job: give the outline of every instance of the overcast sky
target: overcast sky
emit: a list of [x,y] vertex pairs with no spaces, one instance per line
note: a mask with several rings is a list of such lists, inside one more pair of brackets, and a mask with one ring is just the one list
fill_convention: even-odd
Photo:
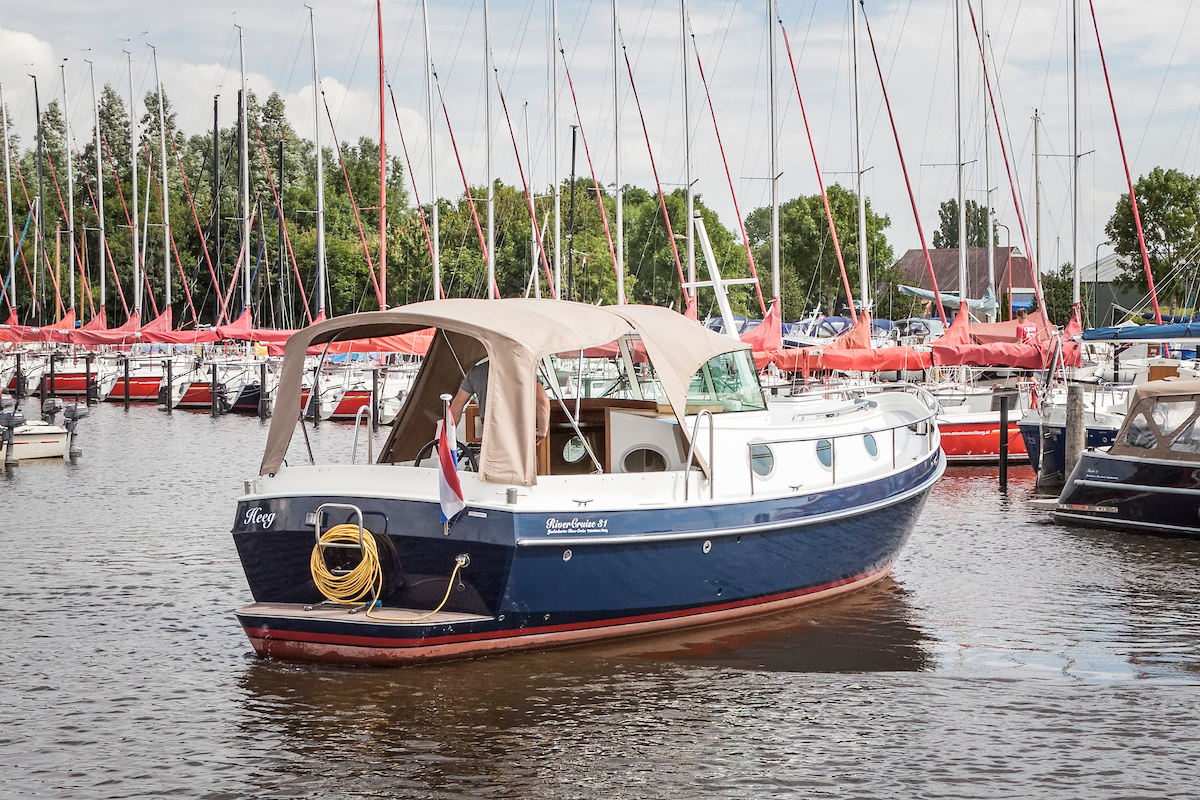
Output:
[[[42,103],[63,96],[63,63],[75,141],[90,137],[91,93],[87,59],[95,62],[95,79],[129,95],[128,50],[138,104],[154,82],[150,45],[158,47],[160,73],[182,129],[192,134],[211,126],[213,97],[219,95],[222,125],[234,122],[239,81],[237,26],[243,31],[248,83],[261,99],[274,90],[285,96],[293,124],[303,137],[314,134],[309,11],[299,1],[164,3],[159,0],[56,0],[52,3],[5,3],[0,15],[0,87],[25,146],[33,141],[32,73],[37,74]],[[1070,0],[987,0],[985,7],[1001,121],[1033,237],[1033,110],[1041,109],[1043,162],[1042,245],[1044,269],[1071,259],[1070,164],[1070,139]],[[1200,173],[1199,19],[1188,0],[1096,0],[1096,8],[1134,179],[1157,165]],[[937,204],[955,194],[954,147],[954,33],[952,0],[866,3],[927,237],[937,226]],[[690,0],[691,24],[703,63],[741,212],[769,203],[767,14],[765,0]],[[788,29],[818,157],[826,182],[854,182],[849,3],[832,0],[782,0],[779,13]],[[523,161],[528,130],[532,181],[543,189],[551,179],[548,0],[491,0],[492,49]],[[621,0],[621,26],[662,180],[669,189],[684,182],[679,0]],[[313,0],[321,81],[340,140],[379,135],[375,4],[360,0]],[[485,182],[483,0],[431,1],[432,53],[468,180]],[[1080,261],[1088,264],[1125,182],[1091,19],[1082,0],[1079,150],[1095,151],[1081,160]],[[560,0],[560,29],[587,143],[599,180],[611,184],[614,176],[611,3]],[[383,3],[385,60],[423,202],[430,191],[421,3],[389,0]],[[888,236],[898,256],[919,241],[864,28],[861,37],[865,189],[877,210],[892,217]],[[785,48],[779,43],[780,166],[782,198],[818,191]],[[703,198],[733,227],[734,207],[703,92],[693,65],[694,175]],[[984,200],[983,105],[978,50],[970,38],[965,52],[969,198]],[[621,62],[621,132],[623,181],[654,187],[638,112]],[[435,132],[439,196],[456,197],[463,188],[440,107]],[[993,206],[1018,245],[1020,232],[1003,159],[992,137]],[[498,99],[494,100],[493,172],[508,183],[520,183],[508,128]],[[575,109],[564,71],[560,71],[560,175],[568,173]],[[388,100],[388,146],[399,154],[398,126]],[[327,146],[333,140],[322,108],[320,137]],[[589,168],[581,140],[576,169],[585,176]]]

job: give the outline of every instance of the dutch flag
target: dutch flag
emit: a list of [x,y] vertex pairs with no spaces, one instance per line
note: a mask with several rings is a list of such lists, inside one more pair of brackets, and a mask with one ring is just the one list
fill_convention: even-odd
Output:
[[456,433],[448,402],[445,406],[444,418],[440,426],[438,441],[439,488],[441,511],[441,521],[445,523],[452,519],[465,508],[465,504],[457,470],[457,450]]

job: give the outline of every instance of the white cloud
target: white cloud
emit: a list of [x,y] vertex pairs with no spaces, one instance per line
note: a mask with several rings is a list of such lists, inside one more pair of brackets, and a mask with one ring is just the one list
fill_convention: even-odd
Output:
[[[213,96],[220,93],[222,125],[233,123],[239,78],[235,21],[244,31],[249,86],[261,97],[280,90],[297,133],[310,138],[313,132],[308,14],[301,4],[288,8],[220,0],[183,6],[142,0],[113,0],[102,5],[61,0],[51,6],[28,4],[6,9],[5,27],[0,29],[0,84],[27,146],[33,129],[31,72],[38,73],[43,105],[62,91],[58,68],[64,55],[76,138],[90,130],[90,90],[85,57],[95,60],[97,83],[112,82],[125,97],[129,81],[123,49],[133,52],[134,92],[139,99],[154,85],[146,41],[158,45],[162,79],[184,130],[197,133],[211,126]],[[1200,19],[1183,0],[1098,0],[1097,10],[1134,175],[1160,164],[1200,173],[1194,35]],[[954,193],[953,169],[921,165],[953,160],[953,44],[946,1],[918,0],[912,3],[870,4],[873,27],[927,235],[937,225],[937,204]],[[693,23],[743,212],[767,201],[766,66],[763,9],[758,4],[692,0]],[[1035,106],[1044,113],[1043,150],[1062,154],[1069,145],[1069,84],[1065,5],[996,0],[988,3],[992,47],[1001,63],[995,75],[1011,139],[1010,157],[1028,203],[1031,196],[1030,116]],[[805,4],[780,8],[789,27],[810,124],[827,183],[851,183],[852,149],[846,4]],[[622,27],[661,175],[668,191],[683,182],[679,24],[673,3],[623,1]],[[378,135],[374,4],[325,0],[315,4],[323,84],[341,140]],[[477,5],[457,1],[431,4],[432,49],[464,167],[472,184],[484,182],[482,18]],[[535,186],[548,181],[549,122],[545,12],[540,5],[527,17],[521,4],[492,4],[493,49],[524,161],[526,157],[524,104],[528,102]],[[608,6],[561,0],[562,31],[593,159],[603,182],[612,181],[612,52]],[[1087,258],[1125,184],[1086,5],[1081,103],[1082,149],[1097,151],[1084,161],[1083,258]],[[384,7],[387,66],[423,199],[428,199],[428,140],[425,116],[423,28],[416,0],[393,0]],[[868,191],[876,209],[890,215],[897,254],[918,242],[864,31],[862,72]],[[816,192],[816,184],[782,42],[779,93],[784,197]],[[695,174],[698,192],[732,224],[732,204],[698,78],[693,71]],[[1066,159],[1048,159],[1044,165],[1044,246],[1049,260],[1065,260],[1070,239]],[[636,107],[627,87],[622,100],[625,181],[651,187],[652,178]],[[463,186],[440,105],[434,110],[440,195],[457,197]],[[982,112],[976,51],[969,41],[966,56],[969,89],[968,160],[980,158]],[[496,99],[493,120],[493,159],[496,174],[509,183],[519,181],[507,126]],[[560,176],[567,176],[574,110],[564,74],[561,83]],[[999,149],[992,175],[999,218],[1018,232]],[[982,200],[983,170],[978,162],[969,169],[971,196]],[[389,97],[386,112],[390,151],[401,154]],[[588,169],[581,146],[576,169],[583,176]]]

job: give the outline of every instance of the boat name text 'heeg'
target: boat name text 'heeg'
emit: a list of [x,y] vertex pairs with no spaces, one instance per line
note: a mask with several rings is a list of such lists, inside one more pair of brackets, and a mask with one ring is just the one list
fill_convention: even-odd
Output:
[[607,518],[589,519],[582,519],[575,517],[564,521],[550,516],[546,521],[546,534],[561,533],[607,533]]
[[243,524],[249,526],[260,525],[262,529],[270,528],[276,517],[276,512],[264,513],[261,507],[252,507],[247,510],[245,515]]

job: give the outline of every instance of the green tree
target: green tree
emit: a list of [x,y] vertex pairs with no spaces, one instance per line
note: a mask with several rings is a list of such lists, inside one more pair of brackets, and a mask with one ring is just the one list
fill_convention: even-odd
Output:
[[[1135,189],[1151,270],[1160,298],[1175,304],[1180,300],[1184,285],[1196,280],[1196,267],[1187,267],[1184,274],[1173,273],[1183,262],[1193,259],[1200,246],[1200,178],[1189,176],[1177,170],[1155,167],[1148,176],[1139,178]],[[1122,195],[1105,229],[1108,236],[1114,243],[1116,253],[1127,260],[1120,282],[1125,287],[1147,293],[1148,287],[1131,204],[1127,193]]]
[[[821,194],[797,197],[780,205],[780,233],[781,287],[784,298],[784,318],[790,320],[800,318],[820,303],[823,313],[832,314],[849,311],[836,252]],[[857,303],[861,295],[858,266],[859,238],[857,227],[857,194],[835,183],[826,190],[848,278]],[[890,226],[890,217],[876,213],[869,199],[866,204],[868,266],[875,282],[894,261],[893,250],[883,231]],[[747,218],[746,226],[764,284],[769,287],[770,251],[770,207],[754,209]],[[872,299],[876,316],[882,306],[877,297]]]
[[[1069,263],[1064,263],[1056,270],[1042,275],[1042,292],[1046,307],[1046,314],[1052,323],[1064,327],[1071,318],[1073,305],[1073,266]],[[1089,319],[1091,303],[1087,292],[1083,291],[1081,295],[1081,312],[1083,321]]]
[[[939,249],[956,249],[959,243],[959,212],[957,199],[952,198],[943,202],[939,208],[940,226],[933,236],[933,247]],[[988,208],[970,199],[966,199],[967,247],[987,247]],[[995,237],[996,229],[993,222],[993,237]]]

